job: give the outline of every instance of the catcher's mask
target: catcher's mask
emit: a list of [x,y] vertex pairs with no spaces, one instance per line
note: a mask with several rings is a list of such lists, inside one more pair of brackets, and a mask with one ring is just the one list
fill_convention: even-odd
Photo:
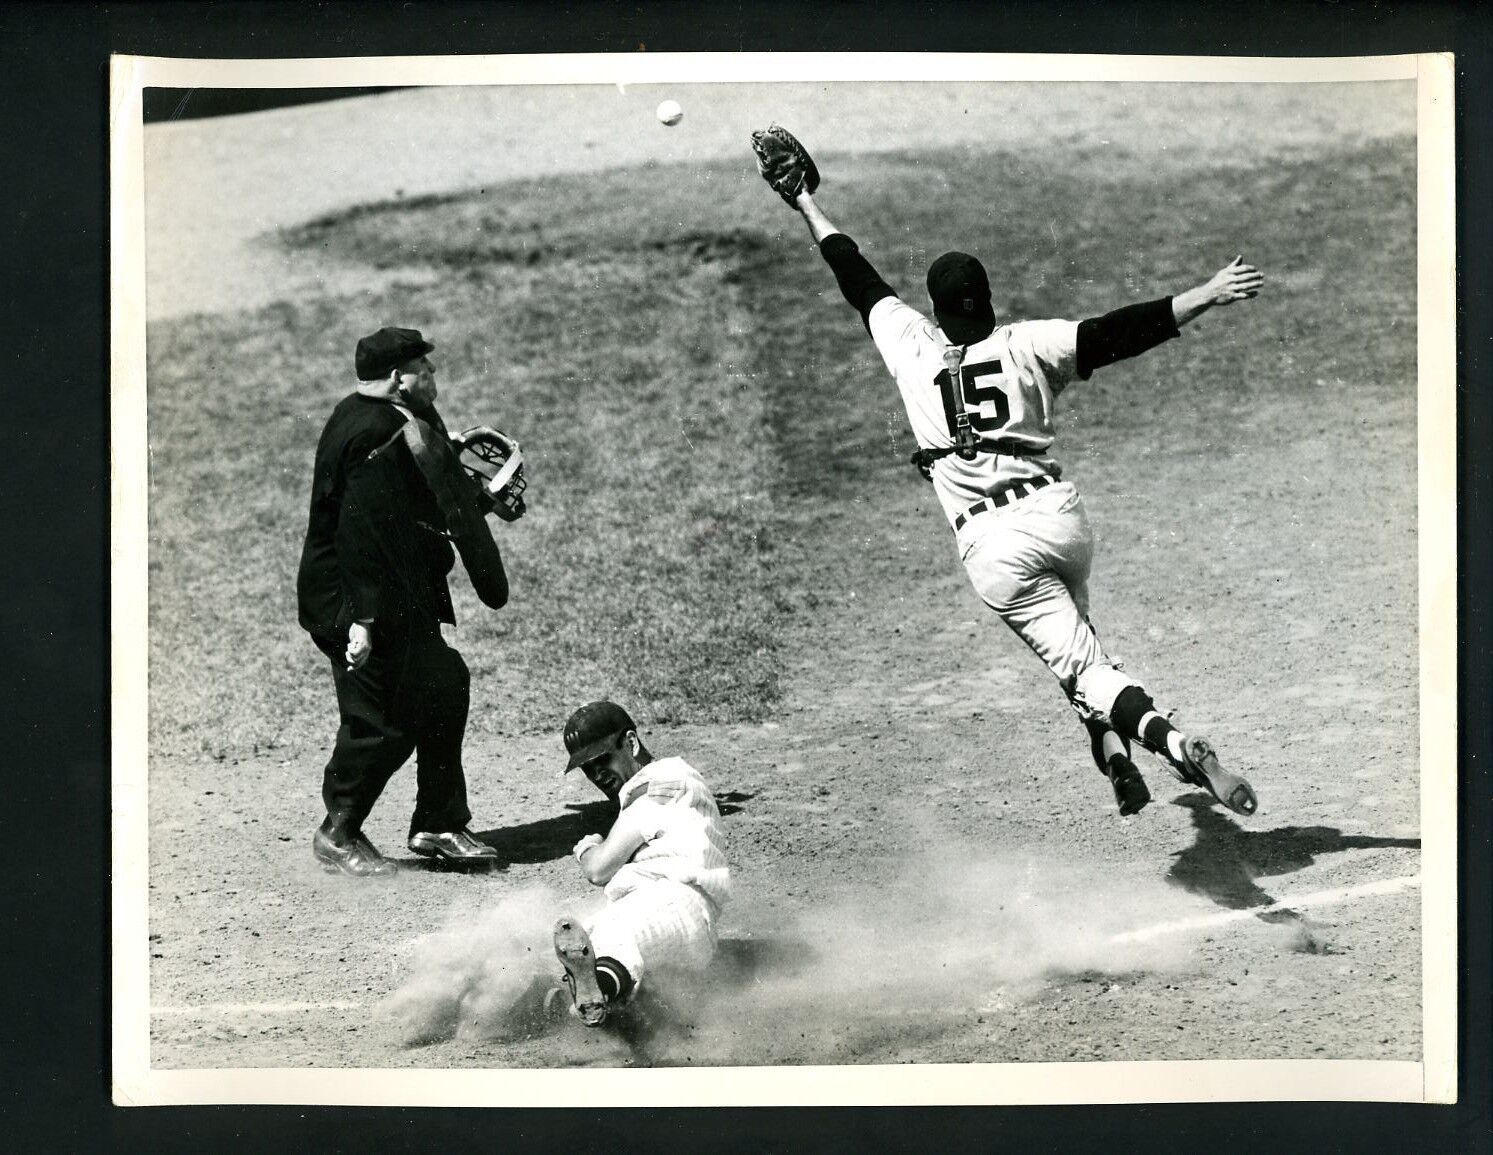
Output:
[[514,521],[525,512],[524,493],[527,487],[521,450],[516,440],[492,428],[483,426],[468,430],[453,439],[461,465],[480,486],[492,505],[492,511],[506,521]]

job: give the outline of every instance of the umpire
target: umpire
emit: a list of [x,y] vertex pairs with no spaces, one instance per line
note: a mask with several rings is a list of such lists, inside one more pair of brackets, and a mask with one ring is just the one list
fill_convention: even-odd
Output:
[[[497,851],[472,837],[461,751],[469,704],[469,672],[460,654],[443,641],[440,623],[455,623],[447,577],[455,560],[438,503],[401,434],[412,414],[444,434],[434,403],[437,394],[429,342],[413,329],[384,328],[356,343],[355,365],[360,385],[335,407],[322,432],[316,452],[308,528],[297,579],[299,621],[331,663],[341,722],[322,785],[327,816],[313,837],[313,855],[327,870],[357,876],[382,875],[395,869],[363,835],[361,827],[391,776],[415,752],[417,759],[417,796],[407,844],[418,855],[475,863],[497,858]],[[502,600],[508,588],[499,564]]]

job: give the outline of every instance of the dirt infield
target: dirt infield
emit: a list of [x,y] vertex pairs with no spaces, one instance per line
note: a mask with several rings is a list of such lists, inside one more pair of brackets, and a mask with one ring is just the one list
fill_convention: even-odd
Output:
[[[158,1066],[507,1066],[1025,1061],[1188,1058],[1417,1058],[1421,1055],[1415,502],[1414,137],[1408,86],[1243,86],[1024,86],[686,90],[686,132],[668,136],[649,116],[659,90],[419,91],[149,130],[152,744],[150,772],[152,1062]],[[904,462],[912,447],[892,384],[797,223],[754,181],[742,127],[776,117],[825,142],[826,206],[913,301],[929,254],[962,242],[1004,270],[996,303],[1023,315],[1078,315],[1180,288],[1243,248],[1271,277],[1268,295],[1065,395],[1056,449],[1099,529],[1093,612],[1113,650],[1260,790],[1261,814],[1240,821],[1147,763],[1154,805],[1122,821],[1051,678],[970,592],[930,491]],[[516,573],[513,606],[485,618],[463,585],[454,639],[475,671],[468,769],[476,828],[507,863],[492,875],[432,871],[401,851],[414,776],[397,774],[367,830],[406,867],[388,886],[350,885],[317,872],[308,851],[334,713],[329,677],[293,624],[293,576],[315,429],[343,388],[350,339],[398,314],[441,334],[451,406],[509,415],[535,452],[534,512],[502,539]],[[502,997],[545,961],[543,928],[559,907],[591,900],[568,851],[604,818],[586,783],[561,779],[557,722],[578,700],[615,691],[637,704],[659,754],[684,753],[719,791],[738,881],[717,969],[701,1002],[629,1038],[565,1026],[534,1039],[506,1037]],[[397,139],[441,141],[407,167],[378,163],[357,146],[375,122]],[[455,1036],[406,1045],[459,1001]],[[521,160],[532,180],[498,183]]]

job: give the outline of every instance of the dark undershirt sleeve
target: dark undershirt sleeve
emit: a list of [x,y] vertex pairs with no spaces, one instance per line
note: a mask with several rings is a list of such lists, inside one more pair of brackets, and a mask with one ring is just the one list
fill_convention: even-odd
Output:
[[1076,338],[1077,376],[1086,380],[1096,369],[1140,354],[1180,334],[1172,310],[1172,298],[1168,296],[1157,300],[1125,306],[1095,318],[1079,322]]
[[873,306],[882,299],[896,296],[895,291],[884,281],[851,238],[841,233],[833,233],[820,243],[820,252],[834,274],[840,289],[847,302],[859,312],[869,332],[869,315]]

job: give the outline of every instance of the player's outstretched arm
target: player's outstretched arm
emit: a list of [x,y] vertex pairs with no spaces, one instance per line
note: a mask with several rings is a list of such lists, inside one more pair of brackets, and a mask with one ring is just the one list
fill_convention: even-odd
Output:
[[859,250],[854,241],[835,226],[823,212],[808,191],[802,190],[794,197],[793,205],[802,216],[824,259],[834,274],[843,296],[850,305],[855,308],[869,329],[870,311],[879,300],[897,295]]
[[751,138],[759,172],[770,188],[802,216],[825,261],[829,264],[845,299],[858,310],[869,331],[871,309],[879,301],[896,295],[859,251],[855,243],[833,224],[813,200],[813,193],[821,183],[817,166],[801,143],[783,127],[774,123],[768,129],[754,132]]
[[813,195],[804,189],[794,199],[794,206],[801,214],[815,242],[820,243],[833,234],[841,232],[828,218],[814,200]]
[[1263,283],[1262,273],[1237,258],[1203,284],[1174,296],[1123,306],[1101,316],[1089,318],[1079,323],[1076,338],[1076,368],[1080,379],[1086,379],[1097,369],[1141,354],[1179,335],[1180,328],[1215,305],[1224,305],[1256,296]]
[[1225,305],[1255,297],[1264,283],[1263,274],[1253,266],[1245,263],[1241,254],[1203,284],[1172,297],[1172,310],[1176,325],[1180,328],[1214,306]]

